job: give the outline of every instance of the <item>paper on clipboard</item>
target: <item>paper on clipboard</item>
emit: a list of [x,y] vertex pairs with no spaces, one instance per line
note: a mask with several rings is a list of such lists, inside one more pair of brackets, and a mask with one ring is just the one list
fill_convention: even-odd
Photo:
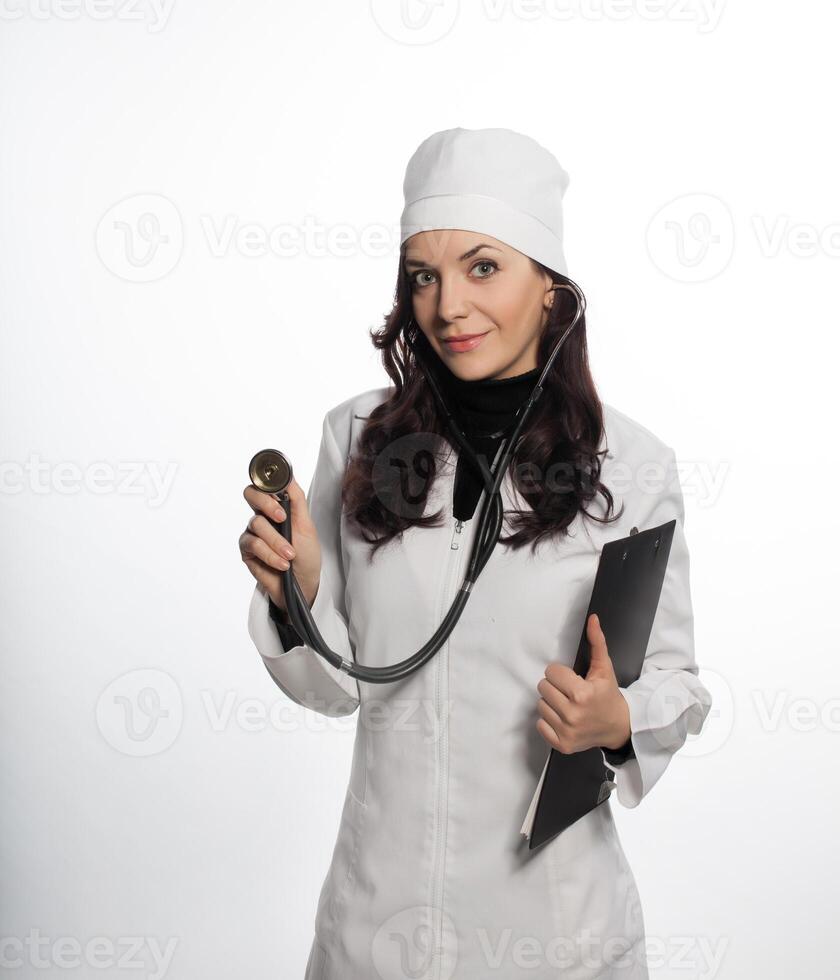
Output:
[[531,801],[522,826],[519,833],[529,839],[533,825],[534,818],[548,765],[550,757],[550,752],[544,766],[536,789]]
[[[538,783],[530,803],[522,826],[520,830],[520,834],[530,841],[530,838],[537,807],[551,756],[549,751]],[[602,799],[611,793],[616,787],[616,783],[606,779],[602,785]],[[615,766],[611,765],[605,758],[604,765],[616,772]]]

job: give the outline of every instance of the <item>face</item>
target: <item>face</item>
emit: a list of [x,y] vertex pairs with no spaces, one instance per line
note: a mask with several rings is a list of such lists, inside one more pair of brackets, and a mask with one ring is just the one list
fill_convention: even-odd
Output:
[[[443,229],[420,232],[406,240],[404,264],[411,284],[414,319],[440,358],[453,373],[463,380],[512,377],[536,368],[539,341],[553,298],[551,278],[533,265],[529,257],[487,234]],[[446,342],[469,335],[479,335],[459,343]]]

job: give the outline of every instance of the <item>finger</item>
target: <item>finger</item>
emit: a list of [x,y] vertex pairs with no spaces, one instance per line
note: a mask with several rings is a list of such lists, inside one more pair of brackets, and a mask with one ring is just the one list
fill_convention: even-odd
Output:
[[555,731],[543,718],[538,718],[536,725],[537,730],[550,746],[558,751],[562,751],[560,742]]
[[552,662],[545,668],[545,678],[571,701],[575,701],[584,695],[586,683],[570,666],[557,662]]
[[590,643],[592,655],[596,656],[600,659],[608,656],[608,652],[605,635],[600,625],[598,615],[593,613],[589,618],[587,622],[587,635]]
[[306,508],[306,495],[303,489],[293,476],[286,490],[289,496],[292,506],[303,504]]
[[244,488],[243,495],[255,513],[261,513],[274,520],[282,521],[286,518],[285,508],[269,493],[260,490],[251,483]]
[[563,731],[567,723],[563,717],[556,711],[552,705],[543,698],[537,701],[537,710],[539,714],[558,734]]
[[261,537],[245,532],[240,540],[240,550],[244,561],[248,557],[257,558],[267,566],[282,571],[288,570],[290,566],[290,561],[276,552]]
[[270,594],[276,594],[280,587],[279,574],[271,569],[258,559],[246,555],[242,557],[244,563],[258,583]]
[[538,702],[538,707],[544,703],[553,715],[566,723],[570,723],[573,705],[567,696],[553,685],[545,676],[538,682],[537,689],[541,696]]
[[246,528],[247,532],[261,539],[276,553],[287,559],[293,559],[296,554],[295,548],[289,540],[277,531],[267,518],[261,514],[254,514],[249,520]]

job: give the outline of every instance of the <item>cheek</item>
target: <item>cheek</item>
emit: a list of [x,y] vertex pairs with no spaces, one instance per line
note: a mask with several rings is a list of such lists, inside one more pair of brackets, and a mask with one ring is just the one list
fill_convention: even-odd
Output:
[[498,329],[500,339],[507,345],[517,348],[522,348],[529,343],[534,333],[534,326],[526,311],[521,307],[517,307],[511,304],[506,300],[504,307],[494,311],[493,319]]
[[488,318],[495,323],[506,339],[516,342],[526,343],[534,332],[534,323],[539,321],[538,310],[532,289],[520,288],[508,282],[495,285],[491,294],[488,290],[483,302]]
[[431,328],[436,314],[436,302],[428,287],[426,290],[419,290],[412,293],[411,298],[411,304],[415,320],[428,332]]

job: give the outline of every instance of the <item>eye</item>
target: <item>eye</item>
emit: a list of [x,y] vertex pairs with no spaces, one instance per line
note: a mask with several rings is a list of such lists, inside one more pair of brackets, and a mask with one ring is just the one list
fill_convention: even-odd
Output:
[[417,277],[425,275],[431,276],[433,279],[433,274],[427,270],[419,270],[410,277],[411,286],[419,288],[429,283],[422,282],[424,283],[419,282]]
[[[428,270],[418,270],[410,276],[410,281],[412,288],[421,288],[429,284],[429,282],[435,280],[434,273]],[[498,269],[498,265],[492,260],[479,260],[471,269],[471,273],[477,269],[484,268],[490,270],[484,274],[478,275],[477,278],[482,279],[490,278]],[[420,276],[427,276],[431,278],[426,281],[420,281]]]
[[498,267],[494,261],[490,260],[481,260],[472,267],[472,271],[481,267],[488,267],[493,270],[489,274],[477,276],[481,279],[488,278],[494,274],[494,271],[498,271]]

